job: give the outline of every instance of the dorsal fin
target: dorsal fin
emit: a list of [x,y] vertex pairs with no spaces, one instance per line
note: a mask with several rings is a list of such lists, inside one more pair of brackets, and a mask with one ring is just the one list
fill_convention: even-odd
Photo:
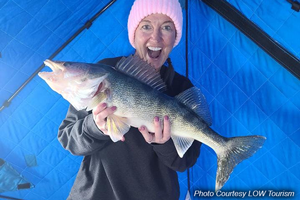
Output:
[[145,61],[141,59],[137,56],[134,56],[130,55],[130,56],[126,58],[124,57],[117,63],[116,68],[117,70],[126,74],[144,83],[157,90],[162,92],[166,91],[167,88],[159,73],[149,64]]
[[196,87],[193,87],[187,90],[186,90],[175,97],[178,100],[185,105],[191,109],[197,114],[210,126],[212,125],[212,120],[209,108],[205,97],[202,93],[200,89]]

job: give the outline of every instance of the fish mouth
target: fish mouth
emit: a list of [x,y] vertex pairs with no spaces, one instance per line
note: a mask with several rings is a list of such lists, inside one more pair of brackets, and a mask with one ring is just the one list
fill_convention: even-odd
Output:
[[64,70],[63,63],[63,62],[56,61],[52,61],[48,59],[44,61],[45,66],[47,66],[53,71],[46,72],[48,71],[39,72],[38,75],[40,77],[46,81],[50,81],[52,82],[56,80],[60,73],[61,75]]
[[45,66],[49,66],[47,67],[51,68],[52,72],[57,73],[55,72],[64,71],[64,67],[63,66],[64,62],[54,61],[52,61],[48,59],[47,58],[44,62]]

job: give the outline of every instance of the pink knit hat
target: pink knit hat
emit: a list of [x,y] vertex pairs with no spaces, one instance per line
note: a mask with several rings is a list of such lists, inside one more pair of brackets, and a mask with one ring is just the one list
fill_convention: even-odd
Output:
[[174,47],[178,44],[181,38],[182,34],[182,26],[183,20],[182,13],[182,9],[178,0],[135,0],[135,1],[131,9],[128,20],[128,32],[129,40],[132,46],[135,48],[134,41],[134,37],[135,31],[139,24],[141,20],[148,16],[148,15],[155,14],[164,14],[171,18],[173,21],[175,25],[176,31],[176,37],[174,45]]

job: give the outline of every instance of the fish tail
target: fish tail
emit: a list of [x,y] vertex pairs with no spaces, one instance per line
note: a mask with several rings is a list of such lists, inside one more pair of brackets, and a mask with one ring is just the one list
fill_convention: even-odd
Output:
[[216,182],[215,190],[217,191],[220,190],[228,179],[235,166],[244,160],[250,157],[260,148],[261,148],[266,138],[262,136],[245,136],[241,137],[237,137],[227,138],[226,144],[226,148],[222,151],[217,154],[218,164]]

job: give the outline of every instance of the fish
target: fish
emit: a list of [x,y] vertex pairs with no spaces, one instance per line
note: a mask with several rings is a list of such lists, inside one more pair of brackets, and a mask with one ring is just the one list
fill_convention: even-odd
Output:
[[112,141],[117,143],[126,134],[131,127],[137,127],[146,126],[150,132],[154,132],[153,117],[158,116],[161,120],[165,115],[169,116],[171,127],[171,138],[175,146],[178,155],[182,158],[195,139],[196,140],[208,146],[214,150],[217,155],[217,167],[215,189],[217,191],[221,189],[227,181],[235,166],[244,160],[250,157],[262,147],[266,139],[264,136],[257,135],[233,137],[229,138],[221,135],[214,131],[210,126],[212,121],[206,100],[200,89],[195,87],[186,90],[175,97],[171,97],[165,94],[167,87],[157,71],[149,64],[141,59],[137,56],[132,55],[123,58],[114,66],[102,64],[57,61],[45,60],[44,64],[52,69],[52,71],[43,71],[38,74],[54,91],[62,95],[75,109],[80,110],[84,109],[90,111],[101,102],[105,102],[110,106],[115,106],[118,108],[115,113],[107,117],[107,129]]

